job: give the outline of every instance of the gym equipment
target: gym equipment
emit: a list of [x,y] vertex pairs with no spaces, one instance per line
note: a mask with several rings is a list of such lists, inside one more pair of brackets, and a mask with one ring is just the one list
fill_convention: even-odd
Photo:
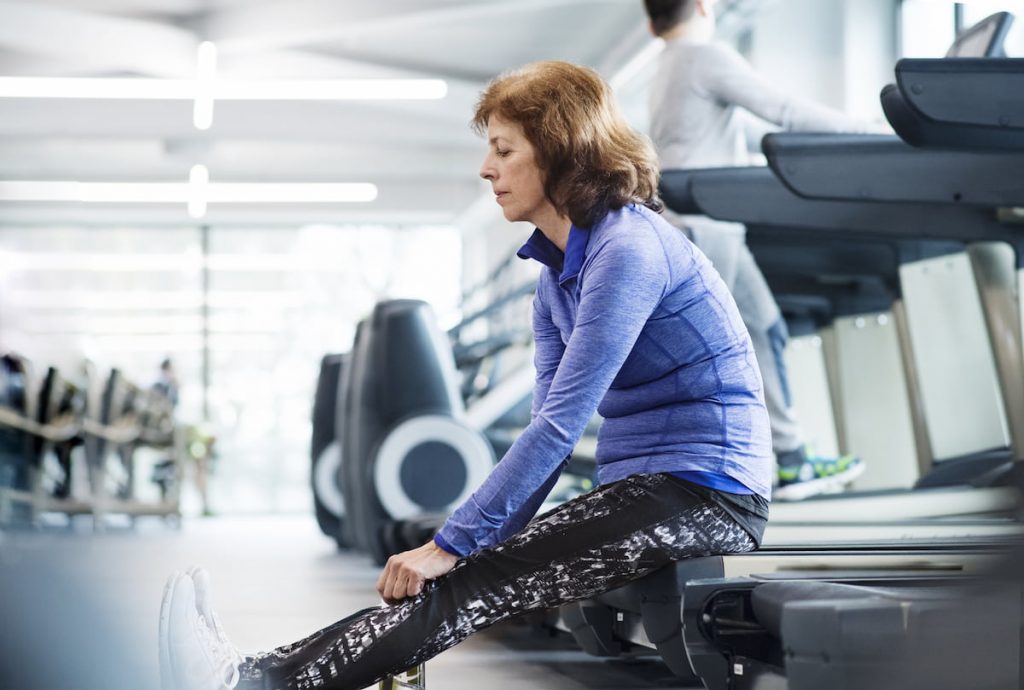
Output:
[[1004,43],[1014,20],[1014,15],[1008,12],[996,12],[981,20],[972,26],[960,32],[946,54],[945,58],[952,58],[965,57],[969,58],[990,57],[1006,58]]
[[853,690],[888,687],[922,690],[1017,687],[1020,679],[1021,621],[1021,584],[993,585],[987,578],[930,572],[868,571],[829,575],[792,572],[689,583],[682,609],[688,657],[708,690],[737,690],[772,687],[807,690],[836,686]]
[[[460,420],[483,435],[499,457],[521,427],[528,423],[532,375],[526,355],[531,333],[525,323],[526,310],[517,310],[534,291],[534,285],[519,283],[510,268],[520,260],[511,252],[484,281],[462,293],[462,307],[469,315],[447,331],[448,345],[431,348],[441,359],[419,352],[415,366],[436,372],[430,376],[453,381],[462,399],[462,407],[473,405]],[[381,528],[374,519],[367,522],[367,514],[387,512],[371,485],[366,491],[342,490],[343,485],[367,487],[365,465],[378,449],[361,447],[346,436],[355,380],[364,381],[363,372],[353,375],[360,365],[351,361],[365,361],[365,356],[346,355],[339,375],[334,372],[332,355],[322,363],[314,417],[314,503],[323,532],[335,538],[335,518],[344,510],[339,544],[361,548],[369,540],[384,542],[376,558],[422,544],[431,537],[443,517],[435,508],[422,515],[420,508],[410,512],[408,502],[401,508],[401,492],[386,491],[391,507],[413,516],[399,519],[397,525]],[[386,385],[395,386],[399,397],[408,397],[401,387],[418,385],[417,381],[388,378]],[[371,319],[364,319],[357,327],[353,353],[364,347],[364,332]],[[334,431],[328,428],[330,386],[335,386],[336,404]],[[357,439],[366,436],[378,438],[382,429],[354,430]],[[506,366],[506,353],[518,349],[521,362]],[[394,437],[386,452],[393,454],[401,435]],[[392,396],[387,389],[373,399],[385,400]],[[453,359],[459,374],[453,378],[453,368],[447,360]],[[360,423],[377,423],[363,414]],[[484,338],[474,337],[481,329],[489,334]],[[331,467],[338,469],[332,482],[329,477]],[[369,529],[372,536],[355,536]],[[348,456],[352,450],[363,455]],[[428,477],[425,486],[430,486],[433,479]],[[332,516],[330,506],[334,506],[336,515]],[[316,459],[326,452],[322,462]],[[448,410],[450,402],[441,406]]]
[[451,348],[426,302],[411,300],[396,300],[377,304],[370,318],[359,329],[351,357],[351,374],[342,437],[343,451],[342,490],[356,545],[371,554],[377,564],[383,564],[396,546],[392,527],[386,545],[382,537],[385,525],[433,514],[445,514],[466,499],[486,477],[494,463],[493,451],[480,434],[464,422],[465,410],[458,390]]
[[[670,630],[674,648],[661,643],[662,652],[679,655],[681,645],[708,688],[1015,687],[1020,683],[1020,583],[965,598],[970,577],[991,583],[989,570],[1008,553],[1019,553],[1024,533],[1018,515],[1020,462],[1009,424],[995,453],[984,443],[961,455],[925,436],[925,452],[932,472],[912,491],[830,497],[774,507],[761,552],[682,562],[669,567],[676,580],[662,572],[582,605],[606,605],[610,614],[590,618],[615,621],[616,627],[589,636],[652,646],[648,630]],[[907,263],[932,268],[947,260],[943,243],[972,244],[970,272],[984,290],[977,303],[984,316],[972,331],[1004,342],[992,365],[998,395],[1021,383],[1020,365],[1012,362],[1022,340],[1012,279],[1017,232],[997,219],[996,207],[1021,201],[1020,175],[1008,175],[1020,162],[975,150],[966,154],[913,150],[893,138],[772,135],[764,143],[773,170],[680,171],[663,175],[663,197],[676,211],[709,214],[748,223],[766,248],[776,233],[793,246],[810,247],[814,235],[841,251],[792,258],[814,278],[814,261],[823,260],[818,276],[841,275],[851,251],[850,243],[870,242],[861,253],[889,257],[878,273],[884,288],[900,303],[907,289]],[[725,593],[720,600],[701,595],[701,588],[733,588],[738,575],[770,587],[753,596]],[[921,237],[940,241],[938,257],[908,257]],[[937,673],[910,674],[918,662],[938,656],[961,669],[936,664]],[[686,612],[671,603],[651,606],[665,593],[678,592]],[[837,600],[837,589],[815,589],[822,580],[855,588]],[[936,631],[937,623],[964,617],[963,630]],[[985,621],[993,618],[1000,644],[988,645]],[[992,663],[962,664],[964,649]],[[959,404],[961,417],[970,410],[960,390],[949,398]],[[935,188],[921,182],[934,170],[938,179]],[[1012,423],[1016,408],[1011,400],[1005,407]],[[872,645],[881,639],[891,642],[887,651]],[[776,588],[773,581],[797,580]],[[979,66],[988,60],[962,61]],[[776,268],[783,272],[781,251]]]
[[349,546],[344,529],[345,513],[344,498],[339,481],[341,469],[342,453],[337,424],[339,417],[339,386],[350,356],[346,354],[333,354],[322,357],[312,413],[311,457],[312,461],[311,480],[314,502],[315,517],[322,532],[336,540],[339,549]]
[[[0,523],[32,526],[41,513],[90,514],[95,528],[100,528],[106,514],[179,516],[178,497],[181,475],[180,458],[183,451],[170,402],[159,392],[139,388],[125,379],[117,369],[112,370],[101,393],[94,386],[81,388],[63,379],[55,368],[50,367],[37,390],[29,361],[11,354],[4,356],[0,379],[0,445],[5,451],[0,459]],[[135,495],[135,453],[142,446],[170,452],[169,465],[156,468],[162,496],[158,501],[138,500]],[[83,483],[77,487],[74,467],[84,462]]]
[[1024,60],[1004,58],[1003,41],[1013,20],[1012,14],[1002,12],[992,15],[962,34],[944,59],[903,59],[896,64],[896,83],[882,88],[881,99],[885,115],[899,136],[913,146],[960,150],[1007,152],[1024,150],[1021,136],[1024,130]]
[[[49,366],[40,390],[36,419],[37,423],[44,426],[51,425],[57,430],[64,428],[64,434],[58,433],[48,441],[43,436],[37,436],[35,440],[36,446],[35,452],[44,459],[48,442],[56,464],[56,470],[59,474],[52,479],[53,483],[52,494],[55,498],[66,499],[71,497],[72,488],[71,455],[75,448],[80,447],[83,442],[79,435],[70,433],[76,429],[76,420],[81,420],[85,404],[84,392],[70,382],[63,379],[56,368]],[[61,436],[66,436],[65,440],[59,440]]]
[[659,654],[671,671],[682,679],[693,681],[692,653],[683,634],[685,624],[679,604],[689,602],[692,584],[741,577],[774,578],[778,573],[799,572],[808,577],[826,578],[859,571],[906,572],[920,574],[978,574],[994,567],[1024,536],[1021,523],[1005,517],[896,520],[881,522],[851,522],[848,515],[846,524],[791,521],[770,524],[761,549],[751,553],[690,559],[673,563],[646,577],[595,598],[560,607],[554,626],[571,634],[584,651],[599,656],[617,656],[642,650]]
[[[35,461],[32,437],[29,432],[13,423],[20,418],[30,417],[28,386],[28,362],[14,354],[5,354],[0,359],[0,407],[6,414],[0,421],[7,422],[0,430],[0,486],[7,494],[11,491],[26,492],[30,489],[31,481],[30,472]],[[23,510],[19,510],[17,515],[12,514],[16,510],[5,500],[1,506],[4,514],[0,514],[0,521],[8,523],[20,523],[29,519]]]
[[[1021,681],[1021,592],[1020,577],[998,578],[994,569],[978,584],[958,578],[940,582],[901,582],[888,573],[877,581],[858,582],[850,573],[844,583],[796,581],[768,582],[762,576],[745,581],[726,580],[688,585],[684,619],[689,657],[709,688],[787,687],[795,689],[841,686],[852,689],[885,686],[907,688],[1018,687]],[[1015,145],[1006,146],[1003,160],[989,155],[990,167],[968,157],[942,167],[952,154],[925,150],[917,153],[925,171],[936,172],[938,203],[1021,204],[1024,187],[1006,182],[1021,178],[998,173],[1005,164],[1020,170],[1020,135]],[[1008,239],[1017,259],[1004,262],[1000,281],[991,276],[991,263],[974,262],[979,285],[1003,300],[987,300],[987,327],[1000,361],[1000,377],[1015,440],[1021,436],[1014,419],[1019,413],[1019,401],[1013,397],[1021,382],[1021,334],[1012,268],[1021,266],[1020,242]],[[999,464],[973,479],[975,484],[997,477],[1000,483],[1020,485],[1020,443],[1014,443],[1010,470]],[[954,125],[942,132],[959,139],[959,147],[977,137],[978,149],[989,150],[993,140],[968,124],[959,138]],[[780,160],[773,167],[782,179],[800,169]],[[941,466],[962,471],[969,463],[964,459]],[[1019,556],[1022,547],[1019,538],[1008,552]],[[957,180],[948,176],[957,170],[973,179]],[[932,124],[923,120],[913,124],[927,130]],[[908,176],[900,176],[894,187],[899,190]],[[966,541],[956,547],[961,553],[970,546]],[[927,135],[910,143],[928,143]],[[850,181],[854,187],[859,181],[855,172]],[[977,104],[983,112],[992,102]],[[936,65],[935,74],[947,69]],[[947,144],[931,138],[930,144]]]
[[[322,368],[321,383],[337,380],[338,446],[341,458],[338,477],[345,513],[342,529],[344,543],[369,552],[381,564],[389,555],[428,542],[449,512],[485,478],[496,457],[503,455],[523,426],[529,424],[534,373],[525,352],[530,330],[503,316],[510,306],[519,304],[535,290],[532,284],[514,286],[486,307],[472,313],[445,333],[439,330],[429,306],[416,300],[398,300],[379,303],[371,317],[358,324],[354,347],[338,377]],[[567,475],[578,475],[582,487],[593,474],[593,462],[576,456],[567,468]],[[490,325],[487,339],[466,343],[462,338],[478,323],[486,319]],[[524,352],[515,365],[506,368],[497,357],[517,347]],[[324,484],[319,493],[326,495],[330,485]]]
[[[468,324],[530,293],[521,287],[481,312],[475,313],[445,334],[438,327],[428,304],[413,300],[395,300],[377,304],[371,317],[359,325],[346,376],[339,388],[339,407],[344,409],[341,431],[341,487],[346,511],[345,524],[351,527],[349,544],[366,551],[381,565],[391,554],[418,546],[429,540],[451,510],[465,500],[488,475],[498,453],[503,453],[515,438],[513,428],[527,425],[534,374],[527,361],[495,384],[493,374],[486,385],[458,385],[455,356],[461,357],[466,379],[476,379],[480,373],[479,360],[522,341],[522,336],[509,331],[478,346],[454,347],[449,342]],[[575,457],[565,474],[578,476],[581,486],[593,475],[593,461]],[[473,401],[467,410],[464,395]]]

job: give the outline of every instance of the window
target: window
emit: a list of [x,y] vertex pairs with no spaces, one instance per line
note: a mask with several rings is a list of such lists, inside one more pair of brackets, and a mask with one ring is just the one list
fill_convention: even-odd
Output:
[[[443,327],[453,325],[459,316],[461,243],[458,231],[452,227],[315,226],[300,228],[36,228],[0,227],[0,350],[12,349],[29,358],[38,370],[54,364],[71,380],[82,380],[84,359],[93,361],[101,383],[115,365],[138,385],[151,386],[165,357],[171,357],[180,383],[179,420],[187,425],[203,421],[205,411],[216,439],[216,458],[209,499],[217,512],[285,512],[309,510],[310,415],[321,356],[350,348],[356,324],[380,298],[412,297],[433,303]],[[186,495],[186,508],[196,509],[198,497]]]
[[1007,54],[1011,56],[1024,56],[1024,2],[1020,0],[968,0],[958,3],[947,0],[903,0],[900,11],[901,57],[932,58],[944,56],[955,38],[959,14],[960,28],[967,28],[995,12],[1008,11],[1015,15],[1016,20],[1005,42]]

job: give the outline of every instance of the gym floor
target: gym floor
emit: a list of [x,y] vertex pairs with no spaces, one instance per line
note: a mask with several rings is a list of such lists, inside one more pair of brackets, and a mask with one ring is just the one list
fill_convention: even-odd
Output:
[[[186,520],[180,529],[141,518],[135,527],[111,528],[83,540],[81,532],[91,530],[87,520],[68,529],[48,530],[41,534],[5,533],[1,552],[6,563],[46,562],[38,571],[52,577],[55,565],[65,573],[55,581],[35,577],[25,596],[49,601],[49,608],[26,604],[26,618],[36,622],[40,610],[61,621],[63,649],[79,640],[87,648],[80,657],[131,660],[132,671],[137,678],[152,679],[150,687],[158,689],[157,617],[163,585],[170,572],[197,564],[211,573],[215,608],[232,642],[242,651],[261,650],[294,641],[356,610],[379,602],[374,589],[378,570],[365,556],[340,552],[319,531],[311,516],[241,518],[210,518]],[[479,634],[427,663],[428,684],[435,690],[476,690],[490,688],[534,690],[684,688],[656,658],[600,659],[582,653],[567,634],[551,636],[522,623],[506,623]],[[101,627],[88,621],[98,615],[115,627],[119,643],[100,643]],[[44,629],[40,636],[52,638],[53,625],[36,624]],[[48,596],[46,587],[66,590],[58,597]],[[94,605],[81,609],[82,592]],[[114,677],[132,676],[123,667]]]

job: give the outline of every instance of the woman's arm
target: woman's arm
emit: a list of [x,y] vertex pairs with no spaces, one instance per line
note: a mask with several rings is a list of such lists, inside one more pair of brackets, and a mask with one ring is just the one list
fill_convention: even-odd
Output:
[[550,309],[542,297],[542,290],[538,289],[534,297],[532,313],[532,328],[535,347],[534,361],[536,376],[531,409],[531,419],[537,415],[546,398],[556,371],[565,351],[565,346],[560,332],[552,321]]
[[[531,420],[537,415],[546,398],[554,376],[565,350],[565,346],[560,332],[551,319],[550,308],[544,300],[542,291],[538,290],[533,300],[532,317],[532,328],[535,346],[534,362],[536,374],[531,410]],[[500,529],[495,530],[490,536],[479,544],[479,548],[485,548],[505,540],[522,529],[536,513],[553,487],[565,465],[566,458],[528,500],[506,519]],[[436,543],[450,553],[455,549],[441,537],[435,539]]]
[[500,534],[505,523],[536,495],[570,453],[634,345],[646,321],[659,303],[668,284],[668,262],[656,234],[622,227],[620,234],[590,258],[579,304],[575,326],[540,407],[532,421],[481,486],[447,521],[440,531],[441,538],[463,557],[493,542],[495,533]]

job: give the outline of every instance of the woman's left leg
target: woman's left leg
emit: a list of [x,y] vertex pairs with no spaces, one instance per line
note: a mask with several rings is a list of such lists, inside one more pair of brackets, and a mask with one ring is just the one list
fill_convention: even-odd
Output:
[[753,540],[721,507],[696,495],[674,477],[659,474],[635,476],[591,491],[532,521],[523,531],[495,547],[482,551],[458,563],[449,574],[430,583],[423,593],[393,606],[372,609],[335,624],[297,644],[247,659],[242,668],[242,687],[266,690],[355,690],[432,657],[482,629],[521,612],[549,608],[599,594],[643,576],[675,560],[711,554],[749,551],[755,547]]

